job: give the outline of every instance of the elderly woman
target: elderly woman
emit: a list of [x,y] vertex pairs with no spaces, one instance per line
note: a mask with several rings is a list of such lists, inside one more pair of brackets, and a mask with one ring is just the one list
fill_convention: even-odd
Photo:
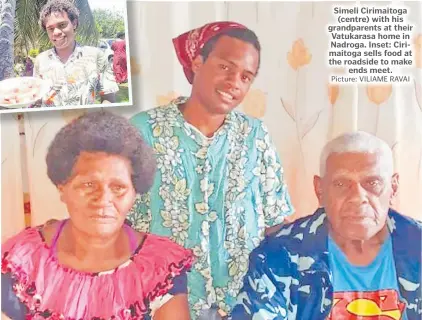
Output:
[[46,158],[48,175],[59,191],[61,199],[67,206],[69,219],[27,229],[7,241],[2,247],[2,313],[13,319],[129,319],[182,320],[189,319],[187,296],[186,273],[194,262],[192,253],[164,237],[137,232],[125,223],[126,216],[134,203],[137,194],[147,193],[153,181],[156,165],[152,149],[148,147],[137,130],[124,118],[105,112],[92,112],[77,119],[60,130],[50,146]]

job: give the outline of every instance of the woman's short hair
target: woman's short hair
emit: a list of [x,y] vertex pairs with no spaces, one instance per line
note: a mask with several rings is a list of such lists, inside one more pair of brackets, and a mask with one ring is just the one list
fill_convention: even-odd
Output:
[[74,120],[59,131],[56,135],[49,147],[46,158],[48,177],[56,186],[67,182],[72,173],[73,168],[81,152],[104,152],[110,154],[119,155],[125,157],[130,160],[132,167],[132,183],[137,193],[142,194],[148,192],[154,180],[156,169],[156,161],[153,149],[144,141],[137,128],[135,127],[125,118],[106,111],[90,112]]

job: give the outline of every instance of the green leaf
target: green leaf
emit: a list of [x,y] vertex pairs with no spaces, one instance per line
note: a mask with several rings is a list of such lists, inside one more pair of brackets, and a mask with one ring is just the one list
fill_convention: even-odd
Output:
[[171,228],[172,226],[172,221],[170,220],[165,220],[162,225],[167,228]]
[[179,180],[176,184],[175,187],[175,191],[179,194],[183,194],[185,192],[186,188],[186,181],[185,179],[181,179],[183,180]]
[[238,266],[236,262],[232,261],[229,265],[229,276],[233,277],[234,276],[237,274],[238,270]]
[[153,131],[153,136],[156,137],[160,136],[162,132],[163,131],[161,126],[160,125],[156,125]]
[[166,150],[165,149],[161,144],[157,143],[155,143],[154,147],[157,152],[163,154],[164,154]]
[[170,220],[171,222],[172,217],[171,219],[171,214],[167,211],[161,210],[160,212],[163,219],[166,220]]

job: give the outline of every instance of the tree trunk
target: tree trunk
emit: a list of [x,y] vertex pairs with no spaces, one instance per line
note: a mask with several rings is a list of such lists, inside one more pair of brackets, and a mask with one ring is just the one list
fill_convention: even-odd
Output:
[[6,78],[13,77],[14,75],[14,56],[13,52],[14,36],[14,19],[16,3],[16,0],[0,0],[0,81]]

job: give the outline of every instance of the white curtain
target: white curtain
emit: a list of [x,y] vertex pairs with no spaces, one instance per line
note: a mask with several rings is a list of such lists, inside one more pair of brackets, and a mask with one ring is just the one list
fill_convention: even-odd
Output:
[[25,228],[24,203],[24,195],[22,185],[21,141],[19,133],[19,121],[17,115],[1,115],[1,178],[2,182],[1,187],[1,238],[2,242]]
[[[415,81],[408,85],[395,84],[390,87],[368,87],[364,85],[328,86],[329,69],[325,60],[329,42],[326,26],[333,18],[331,13],[333,2],[128,2],[130,60],[132,72],[132,86],[134,107],[120,107],[111,110],[129,117],[138,112],[165,103],[177,95],[189,95],[190,87],[178,62],[171,43],[172,38],[190,29],[215,20],[234,20],[246,25],[258,34],[262,47],[261,69],[252,89],[239,109],[251,115],[261,118],[267,125],[277,146],[284,166],[289,189],[297,217],[312,213],[317,206],[312,183],[313,175],[319,172],[319,155],[323,146],[328,140],[341,133],[353,130],[364,130],[375,134],[386,141],[394,150],[396,169],[400,176],[400,193],[395,207],[404,214],[422,219],[422,84],[420,75],[421,65],[403,71],[415,74]],[[32,210],[32,224],[37,224],[54,217],[59,218],[66,216],[66,210],[59,200],[58,193],[46,176],[45,157],[47,147],[56,133],[64,124],[81,111],[51,111],[25,114],[26,159],[28,167],[28,179]],[[416,26],[414,37],[420,34],[419,43],[422,47],[421,17],[421,2],[405,2],[410,11],[409,18]],[[422,55],[422,48],[414,52]],[[376,2],[377,5],[392,4]]]

